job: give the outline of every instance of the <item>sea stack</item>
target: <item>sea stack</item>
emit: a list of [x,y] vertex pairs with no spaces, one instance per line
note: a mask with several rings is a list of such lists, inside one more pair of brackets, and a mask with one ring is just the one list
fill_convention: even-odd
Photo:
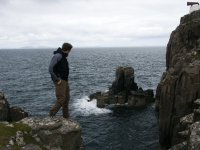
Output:
[[90,101],[94,99],[98,100],[97,101],[97,107],[102,108],[103,108],[109,105],[113,104],[118,107],[124,106],[127,104],[129,108],[142,107],[144,107],[153,102],[154,102],[154,94],[152,89],[143,90],[142,88],[138,88],[137,83],[135,83],[135,79],[134,68],[130,67],[121,67],[123,66],[116,68],[115,79],[107,92],[103,92],[99,91],[90,95]]
[[[172,32],[167,46],[166,59],[166,72],[164,72],[160,82],[158,85],[156,95],[157,107],[159,111],[159,115],[160,143],[163,149],[167,149],[179,143],[183,143],[175,148],[180,149],[186,148],[191,150],[191,143],[192,139],[190,138],[193,132],[194,127],[197,127],[198,123],[194,125],[192,124],[199,120],[198,119],[194,120],[194,111],[200,107],[195,105],[195,101],[200,98],[200,10],[191,13],[181,18],[180,25]],[[192,149],[197,149],[200,147],[200,142],[198,148],[197,140],[200,138],[197,138],[196,141],[197,147],[193,147]],[[190,115],[185,120],[185,124],[182,117]],[[184,133],[185,138],[179,134]],[[176,148],[181,145],[181,148]],[[198,115],[195,116],[198,118]],[[192,141],[195,143],[195,140]]]

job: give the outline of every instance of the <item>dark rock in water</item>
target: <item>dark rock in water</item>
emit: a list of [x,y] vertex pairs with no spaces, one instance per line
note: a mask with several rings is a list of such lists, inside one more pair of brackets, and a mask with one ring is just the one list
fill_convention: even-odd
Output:
[[12,107],[10,108],[9,104],[5,97],[3,92],[1,90],[0,93],[0,121],[18,121],[24,118],[28,117],[28,113],[26,112],[22,109],[18,107]]
[[16,107],[11,107],[10,110],[10,120],[13,121],[19,121],[24,118],[28,117],[28,113],[23,110],[22,108],[18,107],[14,106]]
[[131,91],[131,95],[129,97],[128,102],[128,106],[133,107],[143,107],[152,102],[154,102],[155,98],[154,100],[154,95],[153,90],[149,89],[144,91],[141,88],[137,91]]
[[147,103],[145,95],[143,92],[135,92],[135,91],[131,93],[133,94],[129,96],[128,102],[128,106],[133,107],[142,107],[147,105]]
[[166,61],[166,67],[167,69],[162,78],[157,88],[156,96],[157,106],[159,109],[159,113],[160,141],[163,148],[168,148],[183,141],[178,134],[184,127],[179,121],[182,116],[193,113],[194,106],[195,106],[193,102],[200,97],[200,55],[199,51],[200,47],[200,11],[196,11],[183,17],[179,26],[172,33],[169,41],[167,46]]
[[112,82],[112,86],[110,90],[113,91],[114,94],[118,94],[120,92],[125,90],[126,92],[130,92],[132,90],[137,90],[138,88],[137,84],[134,81],[134,69],[131,67],[118,67],[116,70],[116,77],[113,83]]
[[91,94],[89,97],[90,100],[89,101],[93,99],[97,99],[100,95],[101,97],[101,92],[99,90],[98,92]]
[[115,94],[119,93],[119,92],[124,90],[124,68],[122,67],[120,67],[116,69],[116,78],[114,82],[112,84],[111,91]]
[[141,107],[145,106],[150,103],[154,101],[154,95],[153,90],[148,89],[150,90],[143,91],[142,87],[138,89],[137,83],[134,82],[134,69],[130,67],[118,67],[116,71],[116,77],[111,87],[108,92],[97,92],[89,96],[91,102],[92,99],[97,99],[97,107],[102,108],[108,105],[112,104],[116,104],[125,105],[127,102],[129,107]]
[[3,92],[0,91],[0,121],[8,121],[9,119],[9,104],[5,97]]

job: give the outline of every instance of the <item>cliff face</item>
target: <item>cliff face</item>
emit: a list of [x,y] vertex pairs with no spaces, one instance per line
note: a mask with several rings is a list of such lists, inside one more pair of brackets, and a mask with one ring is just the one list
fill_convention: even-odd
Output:
[[159,113],[160,125],[159,123],[160,131],[160,142],[163,147],[168,148],[178,143],[182,142],[179,136],[178,137],[178,132],[183,131],[185,127],[180,124],[180,118],[184,116],[193,112],[194,106],[193,102],[200,97],[200,11],[196,11],[183,17],[182,16],[180,24],[171,34],[170,39],[167,46],[166,59],[166,71],[163,75],[161,80],[157,88],[156,98],[158,102],[159,108]]

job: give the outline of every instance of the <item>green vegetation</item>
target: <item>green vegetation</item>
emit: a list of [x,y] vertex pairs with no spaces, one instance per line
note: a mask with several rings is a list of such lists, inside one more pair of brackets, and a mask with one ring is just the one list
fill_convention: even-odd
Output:
[[[29,134],[24,134],[24,140],[26,144],[32,144],[30,143],[37,145],[39,145],[43,149],[45,150],[45,148],[43,148],[43,146],[39,143],[30,135],[31,127],[30,127],[27,125],[20,123],[11,123],[15,126],[14,127],[10,127],[5,125],[4,123],[0,123],[0,149],[7,145],[8,144],[11,137],[12,136],[16,136],[16,132],[19,131],[26,132]],[[20,149],[21,148],[16,145],[15,144],[13,148],[16,150]]]

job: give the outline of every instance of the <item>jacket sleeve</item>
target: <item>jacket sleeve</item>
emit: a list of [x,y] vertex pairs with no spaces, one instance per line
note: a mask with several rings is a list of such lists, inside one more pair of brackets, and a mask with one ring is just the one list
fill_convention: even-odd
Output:
[[49,66],[49,72],[53,81],[56,82],[60,80],[60,78],[58,78],[54,72],[54,68],[58,62],[62,59],[62,55],[58,53],[59,54],[55,54],[52,58]]

